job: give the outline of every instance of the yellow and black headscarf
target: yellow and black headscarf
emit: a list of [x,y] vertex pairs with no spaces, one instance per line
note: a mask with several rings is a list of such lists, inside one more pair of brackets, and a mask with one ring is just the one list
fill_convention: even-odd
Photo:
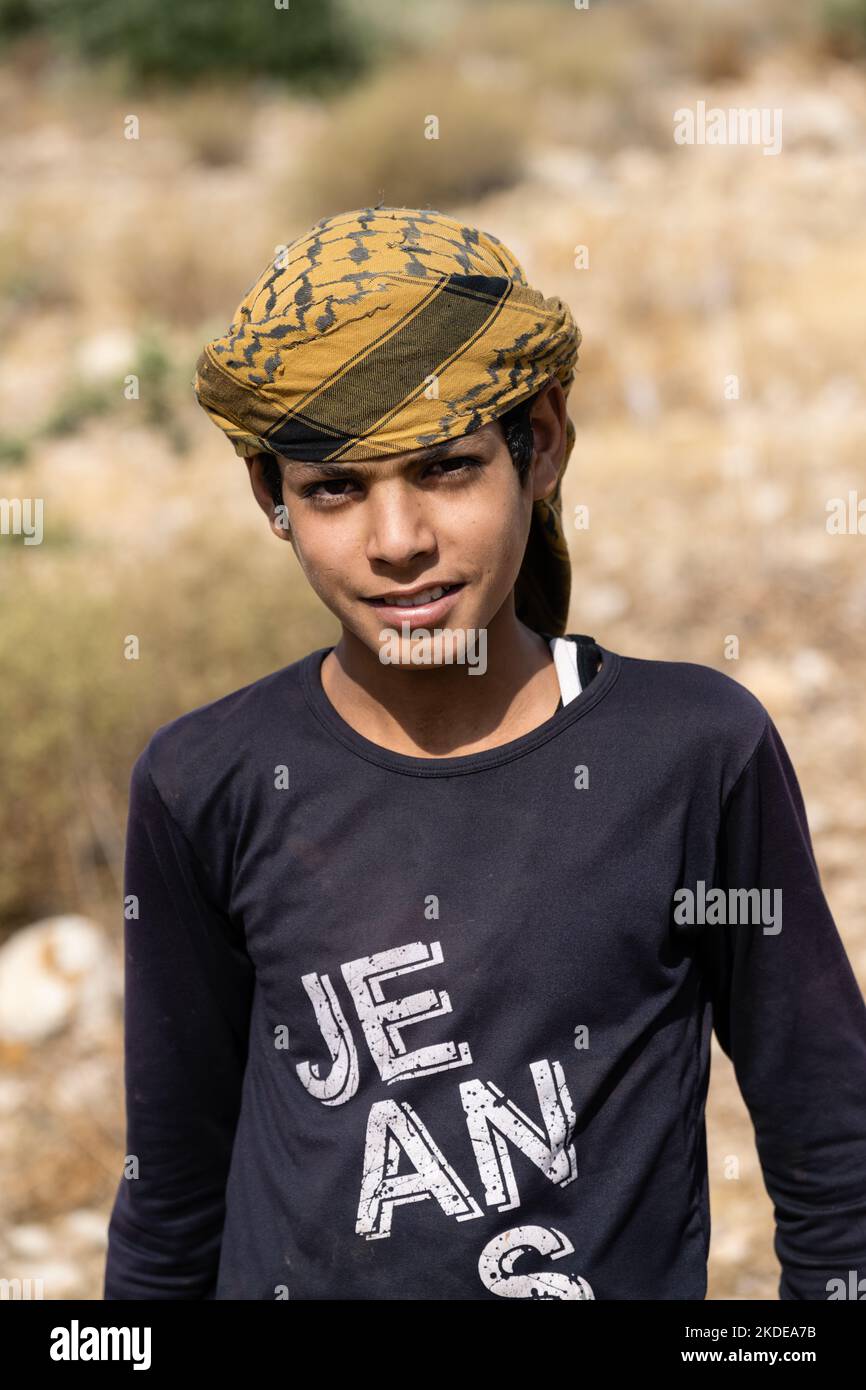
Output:
[[[567,394],[572,383],[581,335],[566,304],[530,288],[518,260],[496,237],[431,210],[379,206],[339,214],[319,221],[269,263],[244,296],[227,331],[202,349],[193,383],[196,398],[242,457],[264,451],[301,460],[371,459],[425,447],[475,431],[537,391],[555,374]],[[571,579],[569,556],[562,520],[561,481],[576,435],[569,417],[566,453],[554,493],[534,503],[530,535],[515,591],[517,617],[538,631],[561,636],[567,624]]]

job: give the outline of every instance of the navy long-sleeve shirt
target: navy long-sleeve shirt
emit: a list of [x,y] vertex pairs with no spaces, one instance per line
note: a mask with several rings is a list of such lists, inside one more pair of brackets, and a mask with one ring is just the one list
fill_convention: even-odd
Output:
[[599,647],[604,665],[578,696],[533,731],[489,751],[432,760],[395,753],[367,740],[338,715],[320,684],[325,648],[157,729],[132,769],[125,876],[127,1162],[110,1220],[105,1299],[704,1299],[710,1221],[704,1115],[713,1025],[751,1113],[766,1188],[774,1203],[781,1298],[822,1300],[866,1273],[866,1008],[823,892],[796,775],[768,710],[736,680],[700,664],[629,658]]

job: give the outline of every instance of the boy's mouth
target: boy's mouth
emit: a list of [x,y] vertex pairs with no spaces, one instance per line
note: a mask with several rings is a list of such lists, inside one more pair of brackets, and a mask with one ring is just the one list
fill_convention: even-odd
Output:
[[443,617],[456,600],[457,594],[465,586],[463,582],[429,585],[406,591],[391,591],[365,600],[379,615],[383,620],[398,624],[402,622],[425,624]]

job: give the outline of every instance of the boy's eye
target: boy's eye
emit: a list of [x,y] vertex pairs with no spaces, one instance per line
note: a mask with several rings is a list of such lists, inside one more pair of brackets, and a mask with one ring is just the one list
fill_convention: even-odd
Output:
[[[347,494],[342,492],[322,492],[321,489],[338,489],[354,485],[353,479],[324,479],[310,485],[302,495],[316,505],[328,507],[339,503]],[[442,477],[456,477],[461,478],[475,469],[480,469],[483,465],[483,460],[470,456],[455,456],[430,465],[426,471],[425,476],[432,470],[443,469]]]
[[[318,491],[321,488],[337,488],[346,486],[351,480],[325,480],[313,485],[304,492],[304,496],[319,500]],[[340,496],[344,494],[329,493],[328,496]]]
[[469,457],[465,458],[459,457],[445,460],[437,464],[432,465],[433,468],[439,467],[459,473],[480,465],[480,461]]

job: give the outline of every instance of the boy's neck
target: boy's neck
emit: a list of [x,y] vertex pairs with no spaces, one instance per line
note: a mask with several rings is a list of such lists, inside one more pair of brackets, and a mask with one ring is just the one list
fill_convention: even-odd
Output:
[[499,613],[486,630],[486,669],[482,675],[472,675],[466,663],[408,667],[383,664],[373,652],[347,629],[321,665],[322,688],[339,715],[362,736],[390,751],[414,757],[450,757],[479,752],[504,744],[532,731],[552,716],[560,700],[559,682],[548,641],[516,619],[513,610]]

